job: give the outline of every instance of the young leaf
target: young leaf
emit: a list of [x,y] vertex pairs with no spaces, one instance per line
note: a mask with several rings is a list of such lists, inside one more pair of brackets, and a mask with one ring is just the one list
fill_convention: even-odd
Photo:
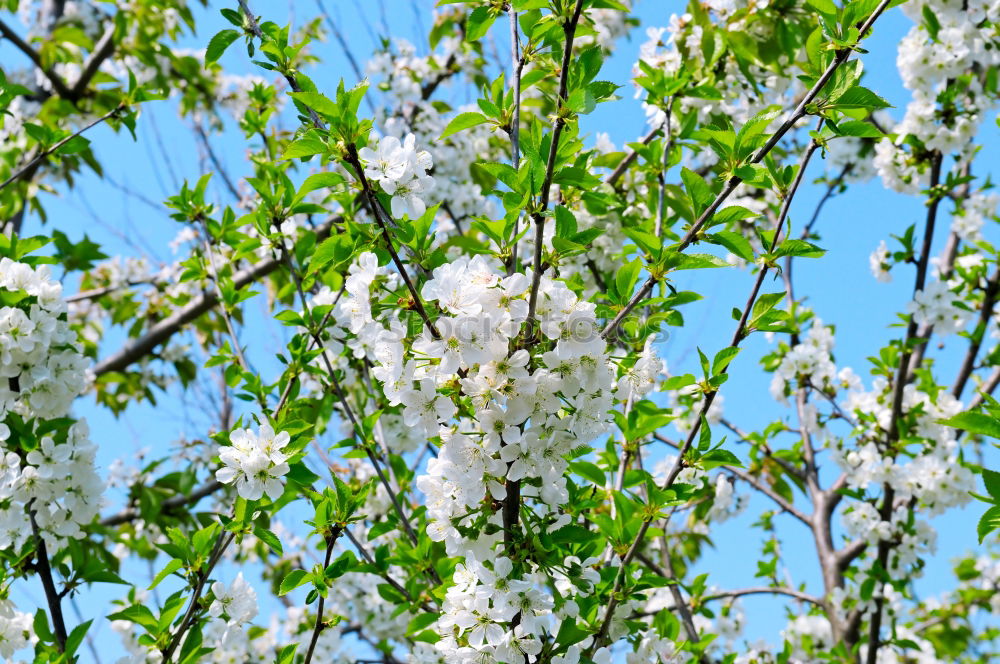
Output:
[[183,561],[179,559],[175,558],[170,560],[167,564],[154,578],[148,589],[151,589],[155,587],[168,576],[179,569],[183,566]]
[[208,45],[205,52],[204,62],[206,67],[211,64],[217,62],[225,51],[240,35],[239,31],[232,29],[227,29],[219,32],[213,36]]
[[310,574],[304,570],[296,569],[288,573],[282,581],[280,585],[279,596],[282,596],[307,582]]
[[457,115],[450,121],[440,136],[438,140],[446,138],[463,130],[475,126],[489,122],[489,120],[485,115],[475,112],[465,112]]

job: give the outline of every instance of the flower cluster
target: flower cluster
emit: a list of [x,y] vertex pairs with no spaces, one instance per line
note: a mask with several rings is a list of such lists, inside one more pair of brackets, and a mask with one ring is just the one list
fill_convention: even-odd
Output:
[[[610,358],[591,303],[580,300],[565,284],[543,275],[539,280],[535,311],[538,338],[525,344],[532,274],[508,274],[495,259],[481,256],[459,258],[436,268],[419,293],[434,317],[418,337],[407,339],[401,322],[386,307],[376,304],[385,275],[373,253],[363,253],[349,271],[344,294],[337,303],[331,336],[357,348],[355,356],[367,360],[389,407],[399,411],[404,425],[433,441],[440,440],[440,451],[415,483],[427,499],[428,535],[465,560],[448,590],[444,612],[436,628],[443,639],[436,644],[437,656],[481,656],[511,662],[538,654],[543,630],[552,629],[554,599],[528,576],[517,574],[502,554],[501,513],[483,506],[506,498],[510,482],[520,483],[520,496],[553,531],[570,522],[562,508],[568,500],[566,456],[584,446],[608,428],[614,400],[638,400],[654,388],[665,367],[650,342],[636,360],[621,365]],[[515,614],[520,616],[516,629],[508,626]]]
[[214,599],[209,607],[209,615],[217,619],[224,618],[228,627],[238,626],[253,620],[258,611],[256,591],[245,581],[241,571],[229,587],[220,582],[213,583],[212,588]]
[[265,494],[272,500],[277,500],[284,491],[283,476],[289,472],[288,455],[283,451],[290,439],[288,432],[275,433],[269,424],[263,423],[256,434],[251,429],[236,429],[230,435],[231,445],[222,447],[219,456],[225,466],[216,472],[216,479],[225,484],[235,483],[239,495],[248,500],[260,500]]
[[393,217],[401,219],[405,216],[414,219],[421,217],[426,210],[426,205],[420,195],[431,191],[434,187],[434,179],[426,173],[434,166],[430,153],[424,150],[417,151],[415,145],[415,136],[409,133],[402,143],[396,136],[386,136],[381,138],[375,150],[367,147],[361,149],[357,155],[365,165],[364,172],[366,177],[377,182],[385,193],[391,196],[391,212]]
[[6,661],[11,661],[15,653],[36,641],[33,628],[33,618],[31,614],[18,611],[8,599],[0,600],[0,656]]
[[50,419],[63,416],[67,413],[73,400],[86,386],[86,360],[75,347],[76,336],[67,323],[61,285],[51,278],[48,266],[33,267],[0,257],[0,290],[6,293],[5,301],[12,304],[0,308],[0,379],[5,379],[0,386],[0,423],[10,411],[26,417]]
[[83,536],[82,526],[91,522],[98,512],[104,487],[94,467],[96,448],[90,441],[87,424],[83,419],[69,426],[39,428],[40,423],[68,416],[73,400],[85,389],[87,362],[76,345],[76,336],[67,323],[61,285],[52,279],[47,266],[36,267],[4,258],[0,260],[0,294],[8,305],[0,308],[0,483],[0,547],[19,547],[32,531],[31,514],[44,537],[52,542],[59,538]]
[[933,326],[934,331],[942,337],[962,330],[968,321],[968,311],[957,305],[960,299],[950,288],[946,282],[938,281],[928,285],[922,290],[915,293],[913,301],[907,305],[907,311],[913,315],[914,319],[918,324]]
[[838,373],[831,354],[834,343],[834,338],[831,329],[823,324],[820,319],[814,318],[805,340],[789,349],[784,355],[774,373],[770,388],[771,395],[778,401],[786,404],[790,383],[808,384],[821,389],[828,388],[838,381]]
[[[896,137],[882,139],[876,146],[875,166],[886,186],[902,192],[915,193],[928,183],[928,164],[906,148],[907,137],[915,137],[927,150],[937,150],[943,154],[960,153],[960,160],[967,161],[975,153],[970,144],[987,113],[995,103],[995,96],[989,92],[985,74],[1000,62],[995,24],[1000,17],[996,4],[981,0],[962,2],[955,0],[924,0],[907,4],[903,10],[915,23],[899,45],[897,63],[904,85],[914,94],[902,121],[894,127],[887,127]],[[964,78],[957,95],[944,106],[939,105],[938,98],[948,83],[960,77]],[[935,17],[935,28],[931,29],[925,17],[929,14]]]

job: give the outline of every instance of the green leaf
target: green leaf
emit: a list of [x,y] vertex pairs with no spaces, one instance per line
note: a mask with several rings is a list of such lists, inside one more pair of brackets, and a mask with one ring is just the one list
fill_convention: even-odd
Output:
[[641,249],[655,258],[659,256],[662,245],[662,240],[653,234],[633,228],[623,228],[623,232],[628,237]]
[[330,172],[322,172],[308,176],[298,190],[296,195],[296,199],[301,200],[307,194],[313,191],[323,188],[330,188],[338,186],[345,182],[344,176],[338,173]]
[[206,67],[209,65],[218,61],[225,51],[240,35],[239,31],[232,29],[227,29],[219,32],[212,37],[206,49],[204,62]]
[[433,624],[439,617],[439,615],[434,613],[424,612],[426,613],[421,613],[414,617],[408,624],[406,632],[408,634],[419,632]]
[[737,347],[730,346],[719,351],[715,356],[712,363],[712,375],[717,375],[725,372],[733,358],[739,353],[740,349]]
[[43,609],[39,608],[36,613],[33,622],[33,630],[40,639],[45,642],[54,642],[55,638],[49,626],[47,612]]
[[753,263],[755,259],[752,247],[747,239],[740,233],[732,231],[721,231],[708,237],[709,241],[721,245],[738,257],[749,263]]
[[314,136],[305,136],[289,144],[280,159],[284,160],[310,156],[326,152],[327,148],[326,144],[320,139]]
[[601,468],[592,462],[584,461],[576,461],[569,464],[570,470],[591,482],[599,487],[604,487],[606,482],[605,473]]
[[60,146],[56,152],[58,154],[73,154],[81,152],[89,147],[90,141],[84,137],[79,135],[71,138],[67,142]]
[[713,202],[714,196],[711,190],[703,178],[686,167],[682,169],[681,177],[695,212],[696,216],[700,216],[703,211]]
[[807,0],[807,4],[818,12],[836,17],[838,14],[838,9],[832,0]]
[[315,249],[309,262],[309,274],[313,274],[321,270],[333,261],[340,262],[350,257],[352,252],[353,246],[350,239],[344,235],[339,234],[328,238],[319,244]]
[[987,469],[983,469],[983,478],[986,489],[990,496],[999,502],[1000,502],[1000,473]]
[[565,617],[561,623],[556,636],[556,644],[562,647],[566,647],[577,643],[592,635],[590,631],[580,628],[574,618],[570,617]]
[[880,138],[885,135],[872,124],[868,122],[860,120],[851,120],[840,123],[837,126],[838,135],[843,136],[865,138]]
[[933,41],[937,41],[938,35],[941,28],[941,25],[936,15],[929,5],[925,4],[922,8],[922,14],[925,26],[929,35]]
[[721,466],[727,466],[742,467],[740,460],[730,451],[719,448],[706,453],[700,458],[701,463],[706,470]]
[[816,258],[823,256],[827,251],[807,241],[793,238],[786,240],[780,244],[775,251],[773,256],[780,257],[786,256]]
[[71,656],[76,653],[86,634],[86,633],[93,621],[91,619],[76,626],[67,637],[65,648],[65,653]]
[[618,295],[624,300],[630,298],[633,290],[638,279],[641,268],[641,263],[639,258],[624,264],[617,272],[615,278]]
[[281,649],[275,662],[275,664],[293,664],[295,652],[299,644],[294,643],[285,646]]
[[940,421],[940,423],[959,429],[961,429],[973,434],[978,434],[1000,439],[1000,419],[976,412],[963,412],[950,418]]
[[132,605],[121,610],[106,617],[110,620],[124,620],[138,624],[148,631],[152,630],[155,631],[157,627],[157,621],[150,609],[143,605]]
[[980,545],[987,535],[1000,528],[1000,505],[989,508],[984,514],[977,525],[977,532]]
[[577,231],[577,223],[575,215],[564,206],[558,204],[555,208],[556,232],[556,236],[572,240]]
[[324,95],[318,92],[303,91],[297,92],[290,92],[289,95],[298,102],[315,111],[323,115],[334,117],[338,117],[342,114],[341,109],[336,103]]
[[833,102],[834,106],[841,108],[853,108],[875,110],[887,108],[891,106],[888,102],[881,97],[870,90],[862,86],[854,86],[846,91]]
[[439,137],[439,140],[446,138],[461,131],[491,121],[485,115],[475,112],[465,112],[457,115],[449,122],[445,129]]
[[149,588],[150,589],[154,588],[168,576],[179,569],[183,566],[183,561],[175,558],[169,561],[167,565],[155,576]]
[[770,107],[761,111],[751,118],[740,128],[735,140],[735,149],[737,156],[741,161],[746,158],[760,145],[764,144],[763,134],[772,121],[779,116],[780,111]]
[[776,306],[785,296],[784,292],[779,293],[765,294],[759,296],[753,306],[750,323],[751,325]]
[[309,572],[299,569],[290,571],[281,582],[279,590],[279,597],[288,593],[307,582],[310,576]]
[[254,534],[258,539],[262,541],[279,557],[283,555],[283,550],[280,540],[274,532],[257,525],[254,529]]
[[480,6],[471,12],[467,18],[465,41],[470,42],[474,42],[478,41],[484,37],[496,19],[496,17],[487,6]]

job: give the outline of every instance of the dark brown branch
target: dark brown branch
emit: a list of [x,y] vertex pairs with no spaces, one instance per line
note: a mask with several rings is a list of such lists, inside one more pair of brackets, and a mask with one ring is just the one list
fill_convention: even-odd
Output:
[[34,500],[32,498],[27,507],[28,514],[36,549],[36,563],[35,568],[41,580],[45,594],[50,616],[52,620],[59,651],[64,653],[67,639],[67,632],[62,610],[60,595],[55,587],[50,561],[45,540],[41,535],[36,519],[36,512],[33,506]]
[[[640,546],[650,525],[650,520],[644,520],[621,564],[612,589],[605,616],[588,654],[604,644],[614,611],[620,601],[618,599],[626,577],[626,569]],[[801,182],[811,156],[819,146],[813,140],[800,160],[799,168],[794,180],[785,197],[768,251],[773,252],[779,242],[791,202]],[[702,422],[718,391],[707,392],[698,419],[692,427],[684,443],[678,450],[677,459],[662,486],[663,489],[669,489],[685,465],[685,457],[698,433]],[[769,266],[765,264],[761,268],[731,341],[729,347],[737,348],[745,336],[748,319],[758,293],[769,270]]]
[[[918,259],[913,291],[914,295],[924,290],[936,222],[936,216],[941,197],[937,189],[939,184],[943,157],[939,152],[931,156],[930,195],[921,252]],[[903,344],[894,386],[891,416],[887,433],[887,452],[892,453],[892,446],[900,437],[899,426],[902,415],[904,389],[910,374],[911,341],[916,337],[918,326],[915,315],[911,314]],[[884,593],[879,593],[869,625],[866,664],[876,664],[883,615]],[[893,487],[887,483],[883,488],[883,501],[880,511],[881,521],[891,521],[895,493]],[[879,540],[876,559],[879,568],[888,573],[887,566],[891,543],[885,540]]]
[[[613,185],[619,180],[628,168],[635,160],[638,156],[638,152],[632,148],[616,167],[605,179],[605,183]],[[663,129],[661,125],[649,131],[640,141],[643,145],[647,145],[655,139]]]
[[163,664],[169,664],[173,654],[181,644],[184,635],[197,615],[201,596],[210,575],[226,550],[235,537],[235,533],[228,533],[223,529],[219,534],[208,561],[203,569],[199,569],[196,573],[196,580],[194,590],[187,610],[177,630],[171,638],[166,647],[161,650]]
[[114,39],[115,29],[113,21],[106,29],[97,43],[84,65],[80,75],[70,92],[70,100],[79,99],[85,92],[88,85],[98,71],[102,63],[114,53],[115,45]]

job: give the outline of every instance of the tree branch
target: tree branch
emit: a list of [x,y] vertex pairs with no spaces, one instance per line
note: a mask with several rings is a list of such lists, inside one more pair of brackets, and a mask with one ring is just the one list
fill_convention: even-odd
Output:
[[955,398],[960,399],[966,384],[973,371],[978,353],[985,335],[987,326],[993,314],[1000,285],[1000,266],[993,273],[987,282],[984,293],[984,297],[977,326],[970,337],[970,343],[952,390],[952,394]]
[[721,599],[734,598],[750,595],[766,594],[773,595],[785,595],[814,605],[826,611],[828,608],[823,600],[807,593],[786,587],[774,586],[761,586],[716,593],[699,598],[703,602],[713,601]]
[[[735,477],[748,483],[754,488],[772,499],[781,509],[811,528],[813,524],[809,516],[804,513],[758,478],[750,473],[738,467],[723,465],[723,469]],[[669,445],[675,449],[679,449],[680,445],[675,441],[670,440],[658,433],[654,433],[654,438]]]
[[[207,291],[195,298],[166,318],[153,325],[144,335],[128,342],[118,351],[95,365],[93,371],[98,376],[111,372],[121,371],[148,354],[158,345],[168,340],[185,325],[196,319],[217,305],[219,301],[217,294]],[[282,264],[275,256],[263,260],[233,275],[234,289],[238,290],[247,285],[255,282],[275,271]],[[317,243],[329,236],[333,226],[343,223],[344,216],[338,215],[316,228]]]
[[[326,596],[324,594],[320,594],[317,605],[317,613],[315,625],[304,660],[304,664],[310,664],[320,635],[323,630],[326,626],[323,621]],[[323,566],[324,571],[330,565],[334,546],[337,539],[341,531],[340,527],[334,527],[332,531],[326,538],[326,548]]]
[[62,78],[53,70],[44,66],[39,54],[12,29],[0,19],[0,36],[5,38],[30,59],[33,64],[44,74],[60,97],[72,101],[74,97],[73,93]]
[[530,335],[534,320],[539,286],[542,272],[542,255],[545,217],[543,213],[547,211],[557,155],[560,136],[566,123],[563,113],[563,106],[566,102],[573,43],[577,26],[583,7],[583,0],[577,0],[571,18],[563,26],[565,45],[561,66],[557,99],[556,116],[551,137],[545,172],[537,211],[532,214],[535,227],[535,237],[532,281],[528,298],[529,306],[526,322]]
[[0,190],[22,178],[25,174],[34,172],[34,167],[44,159],[57,151],[71,140],[81,135],[88,130],[112,117],[120,111],[124,106],[120,104],[100,117],[94,120],[74,133],[70,134],[39,153],[26,164],[14,173],[2,183],[0,183]]
[[[763,147],[759,149],[749,163],[754,164],[760,163],[788,131],[792,129],[797,122],[805,116],[807,106],[812,103],[840,66],[849,59],[852,49],[841,49],[835,53],[834,59],[786,120],[779,127]],[[711,218],[720,205],[727,199],[742,181],[741,177],[735,176],[727,182],[726,186],[713,202],[698,218],[676,248],[677,251],[681,251],[696,240],[701,229]],[[863,40],[874,22],[885,10],[892,0],[882,0],[859,30],[859,41]]]
[[59,652],[64,653],[67,639],[67,632],[62,610],[60,595],[55,587],[50,561],[45,540],[41,535],[36,519],[36,512],[33,506],[34,498],[27,504],[27,510],[34,540],[35,542],[37,559],[36,570],[42,582],[51,619],[52,619]]

